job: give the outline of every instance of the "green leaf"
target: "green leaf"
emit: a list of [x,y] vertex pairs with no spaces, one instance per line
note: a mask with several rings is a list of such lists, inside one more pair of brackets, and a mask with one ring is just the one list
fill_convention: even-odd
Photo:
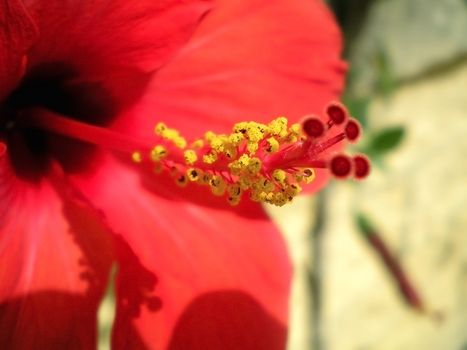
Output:
[[405,131],[403,127],[399,126],[395,127],[386,128],[377,132],[372,135],[366,150],[371,154],[376,155],[381,155],[393,150],[401,143],[405,135]]
[[382,93],[384,96],[388,96],[392,94],[396,87],[396,83],[391,63],[388,56],[386,52],[383,48],[381,48],[377,53],[375,58],[378,74],[377,83],[376,81],[378,91]]
[[370,221],[364,214],[360,213],[358,213],[355,219],[358,227],[362,234],[366,236],[370,236],[375,233],[374,227],[373,226]]

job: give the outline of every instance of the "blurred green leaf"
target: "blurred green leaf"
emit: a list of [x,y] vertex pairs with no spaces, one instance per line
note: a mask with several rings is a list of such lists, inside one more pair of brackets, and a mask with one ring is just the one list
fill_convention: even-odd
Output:
[[371,235],[375,232],[373,226],[370,221],[364,214],[360,213],[359,212],[356,216],[355,220],[359,229],[361,233],[367,236]]
[[394,91],[396,87],[395,77],[394,76],[392,66],[389,59],[387,54],[384,49],[380,49],[375,58],[377,70],[378,70],[377,88],[382,94],[386,96],[391,95]]
[[369,153],[373,155],[382,155],[396,148],[402,141],[405,135],[405,131],[403,127],[398,126],[394,127],[386,128],[375,133],[371,137],[366,150]]

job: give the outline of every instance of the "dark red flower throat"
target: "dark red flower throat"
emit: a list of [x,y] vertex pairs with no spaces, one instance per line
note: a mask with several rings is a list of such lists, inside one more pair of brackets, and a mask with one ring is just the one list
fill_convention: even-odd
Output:
[[0,138],[6,140],[12,164],[18,176],[32,180],[38,179],[44,172],[50,159],[57,159],[67,171],[78,171],[88,163],[93,151],[93,147],[78,140],[50,133],[34,126],[31,119],[38,109],[43,109],[83,122],[101,126],[108,125],[116,114],[111,106],[115,106],[109,93],[97,83],[80,82],[78,73],[71,66],[59,63],[42,64],[27,73],[18,86],[0,105]]

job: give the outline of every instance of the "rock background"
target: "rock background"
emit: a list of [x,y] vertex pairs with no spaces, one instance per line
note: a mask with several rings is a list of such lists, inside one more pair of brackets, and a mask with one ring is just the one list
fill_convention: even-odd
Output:
[[[292,299],[293,311],[289,350],[374,350],[379,349],[400,350],[467,350],[467,38],[467,2],[462,0],[387,0],[369,2],[365,17],[359,17],[358,29],[347,19],[345,29],[353,34],[347,50],[353,70],[348,93],[369,102],[367,135],[386,127],[403,125],[407,133],[401,145],[374,166],[371,176],[364,182],[336,182],[326,191],[325,222],[320,242],[314,242],[311,233],[317,208],[317,197],[301,199],[289,207],[271,211],[286,234],[296,268],[296,276]],[[378,256],[360,235],[354,223],[354,215],[358,210],[367,214],[377,226],[383,238],[398,258],[423,298],[427,311],[422,314],[408,307]],[[317,306],[310,286],[310,271],[320,275],[321,300]],[[384,53],[385,66],[371,64],[380,53]],[[391,82],[389,89],[377,85],[382,76]],[[355,10],[339,13],[345,19],[345,13],[355,14]]]
[[[428,72],[436,68],[456,63],[467,57],[467,2],[463,0],[387,0],[371,2],[365,18],[358,18],[359,30],[352,39],[349,56],[353,69],[358,74],[351,88],[361,93],[370,93],[377,81],[380,73],[381,58],[385,59],[395,80],[407,80]],[[354,29],[355,24],[350,24]]]

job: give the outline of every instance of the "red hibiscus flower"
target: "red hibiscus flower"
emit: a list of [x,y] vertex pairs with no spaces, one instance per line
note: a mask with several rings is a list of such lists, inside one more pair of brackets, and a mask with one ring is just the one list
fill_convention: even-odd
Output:
[[[0,343],[3,348],[36,349],[94,348],[96,343],[96,310],[103,295],[112,263],[117,260],[116,295],[117,314],[113,330],[114,348],[195,349],[280,349],[285,347],[290,268],[283,241],[259,204],[246,199],[233,208],[225,198],[212,196],[206,187],[189,184],[187,189],[176,186],[167,170],[158,175],[129,161],[134,140],[149,140],[158,121],[174,127],[190,140],[210,130],[217,133],[230,131],[233,124],[242,120],[266,121],[285,112],[293,121],[321,108],[340,93],[345,67],[339,58],[340,36],[332,18],[320,1],[285,0],[149,1],[0,0]],[[347,122],[344,134],[331,125],[340,123],[341,107],[331,104],[327,126],[312,116],[302,124],[310,139],[327,137],[325,141],[301,141],[281,154],[292,159],[308,157],[313,167],[331,167],[333,174],[346,176],[352,164],[344,155],[323,165],[319,153],[345,138],[353,139],[359,128],[354,122]],[[326,170],[317,173],[316,188],[326,180]]]

